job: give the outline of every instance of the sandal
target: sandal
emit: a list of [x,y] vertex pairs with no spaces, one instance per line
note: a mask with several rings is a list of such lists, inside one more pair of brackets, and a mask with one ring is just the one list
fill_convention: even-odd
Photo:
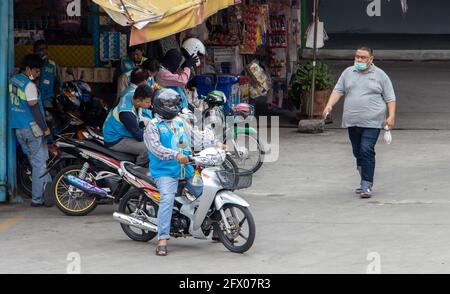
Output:
[[159,244],[156,248],[156,255],[161,256],[167,256],[168,252],[167,247],[168,246],[164,245],[159,246]]

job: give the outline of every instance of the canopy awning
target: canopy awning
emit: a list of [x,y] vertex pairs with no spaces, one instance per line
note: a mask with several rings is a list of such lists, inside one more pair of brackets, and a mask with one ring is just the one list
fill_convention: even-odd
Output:
[[133,26],[131,32],[130,45],[134,45],[160,39],[196,26],[202,23],[207,18],[220,10],[240,2],[239,0],[94,0],[92,1],[101,6],[110,16],[114,21],[123,26]]

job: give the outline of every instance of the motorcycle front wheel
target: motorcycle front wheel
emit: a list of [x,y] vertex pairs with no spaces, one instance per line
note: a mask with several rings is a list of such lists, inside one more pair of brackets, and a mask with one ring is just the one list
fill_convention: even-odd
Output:
[[244,253],[250,249],[255,239],[256,232],[255,223],[252,214],[248,208],[235,204],[227,204],[222,209],[225,215],[227,221],[230,226],[230,232],[227,232],[225,223],[223,218],[214,224],[215,228],[213,229],[217,232],[219,239],[226,248],[232,252],[237,253]]
[[[118,209],[118,212],[138,218],[145,220],[145,217],[140,215],[140,210],[143,210],[151,217],[157,218],[157,211],[158,207],[152,202],[148,200],[144,208],[144,195],[139,191],[135,189],[131,189],[121,198]],[[143,242],[147,242],[153,239],[157,234],[156,232],[142,230],[125,224],[120,223],[122,229],[127,236],[131,239],[135,241]],[[153,211],[149,211],[151,205]]]

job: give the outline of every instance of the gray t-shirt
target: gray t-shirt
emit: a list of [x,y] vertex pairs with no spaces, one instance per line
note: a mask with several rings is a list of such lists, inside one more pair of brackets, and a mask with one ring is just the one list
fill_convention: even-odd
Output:
[[386,104],[396,99],[392,83],[390,79],[384,71],[373,65],[371,69],[366,73],[360,73],[352,66],[347,68],[340,77],[334,89],[336,92],[345,97],[342,127],[345,128],[357,126],[357,127],[374,128],[384,128],[386,118],[387,108]]

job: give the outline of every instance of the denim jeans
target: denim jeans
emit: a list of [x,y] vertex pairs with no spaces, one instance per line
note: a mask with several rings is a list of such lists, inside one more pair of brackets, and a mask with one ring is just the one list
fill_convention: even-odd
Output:
[[32,170],[32,202],[37,203],[44,203],[44,196],[43,196],[46,184],[50,183],[52,179],[49,174],[41,178],[40,177],[46,172],[48,156],[48,152],[47,143],[45,137],[35,137],[32,132],[31,128],[27,128],[23,129],[16,129],[15,131],[17,139],[23,151],[27,156],[31,166]]
[[[160,177],[155,179],[156,184],[160,194],[160,200],[157,218],[158,228],[158,240],[166,240],[170,239],[170,232],[172,213],[175,197],[178,189],[178,185],[179,179],[170,177]],[[193,196],[198,197],[202,194],[203,190],[203,185],[198,185],[194,186],[192,183],[193,177],[187,179],[187,185],[186,187]]]
[[381,129],[373,128],[350,127],[348,130],[350,140],[352,144],[353,153],[356,159],[357,167],[361,177],[361,187],[372,188],[374,180],[375,164],[375,146],[377,142]]

